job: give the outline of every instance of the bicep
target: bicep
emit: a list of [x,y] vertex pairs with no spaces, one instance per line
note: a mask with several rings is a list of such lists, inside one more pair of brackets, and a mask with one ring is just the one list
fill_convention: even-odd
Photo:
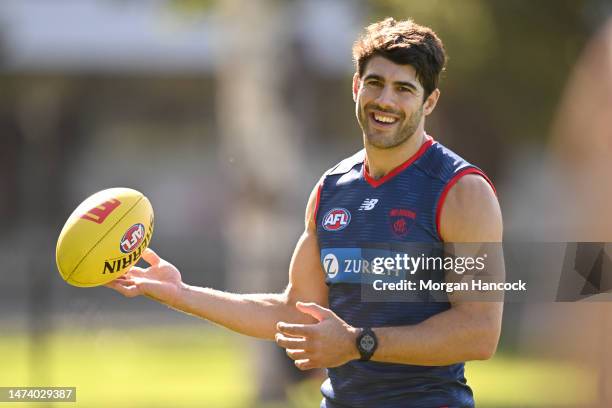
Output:
[[[478,175],[465,175],[450,190],[441,212],[440,232],[447,246],[453,246],[451,252],[458,257],[474,257],[483,256],[486,252],[486,268],[491,273],[495,273],[501,280],[505,277],[502,245],[503,223],[499,204],[493,189],[485,179]],[[503,306],[503,302],[479,301],[473,293],[459,294],[450,297],[453,309],[465,316],[466,319],[500,334],[501,322]]]
[[328,303],[328,290],[325,280],[325,274],[320,262],[320,255],[316,229],[316,214],[318,203],[320,182],[312,191],[309,198],[305,214],[305,229],[298,241],[291,260],[289,271],[289,283],[286,292],[288,302],[294,305],[296,301],[310,302],[314,302],[322,306],[327,307]]
[[286,291],[288,303],[294,306],[297,301],[308,302],[314,302],[324,307],[328,307],[328,290],[325,281],[325,276],[319,258],[319,248],[316,235],[307,230],[305,230],[298,242],[291,261],[289,273],[289,284]]

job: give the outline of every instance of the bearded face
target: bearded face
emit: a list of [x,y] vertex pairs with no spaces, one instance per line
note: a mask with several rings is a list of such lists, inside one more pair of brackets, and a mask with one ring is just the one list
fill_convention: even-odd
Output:
[[356,116],[365,138],[365,142],[377,148],[384,149],[389,149],[402,144],[415,134],[422,122],[424,115],[423,87],[416,77],[416,72],[411,65],[400,65],[380,56],[376,56],[369,61],[359,81],[355,96],[356,106]]
[[423,116],[423,104],[416,110],[409,113],[409,117],[405,112],[399,111],[390,111],[382,107],[376,103],[371,103],[365,106],[361,106],[357,103],[357,115],[360,126],[368,143],[373,146],[380,149],[386,149],[395,147],[403,143],[416,133]]

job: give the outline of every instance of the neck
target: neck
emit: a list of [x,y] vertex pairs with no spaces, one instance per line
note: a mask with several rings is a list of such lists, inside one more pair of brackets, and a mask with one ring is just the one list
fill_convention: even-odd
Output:
[[365,145],[367,168],[369,176],[375,179],[383,177],[395,168],[405,162],[417,152],[426,139],[424,130],[420,128],[409,138],[402,144],[392,148],[386,149],[381,149],[373,146],[366,142]]

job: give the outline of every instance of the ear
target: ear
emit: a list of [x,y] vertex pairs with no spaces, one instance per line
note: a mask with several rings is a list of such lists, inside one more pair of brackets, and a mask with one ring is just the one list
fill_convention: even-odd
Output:
[[353,77],[352,89],[353,99],[356,103],[357,100],[357,97],[360,84],[360,78],[358,73],[355,73]]
[[424,103],[424,108],[423,110],[425,115],[429,115],[435,108],[440,95],[440,91],[437,87],[427,98]]

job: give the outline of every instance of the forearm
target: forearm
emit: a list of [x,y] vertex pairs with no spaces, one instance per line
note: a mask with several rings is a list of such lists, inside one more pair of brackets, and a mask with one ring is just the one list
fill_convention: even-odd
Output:
[[212,289],[192,286],[183,284],[175,302],[170,306],[177,310],[206,319],[236,332],[250,336],[265,339],[273,339],[276,332],[276,324],[280,321],[304,321],[304,315],[298,312],[293,304],[289,304],[285,294],[235,294]]
[[378,339],[378,347],[372,358],[373,361],[429,366],[443,366],[471,360],[481,360],[490,358],[494,353],[499,339],[500,325],[499,320],[495,318],[494,313],[489,316],[474,316],[455,308],[451,308],[416,325],[379,328],[374,329]]

